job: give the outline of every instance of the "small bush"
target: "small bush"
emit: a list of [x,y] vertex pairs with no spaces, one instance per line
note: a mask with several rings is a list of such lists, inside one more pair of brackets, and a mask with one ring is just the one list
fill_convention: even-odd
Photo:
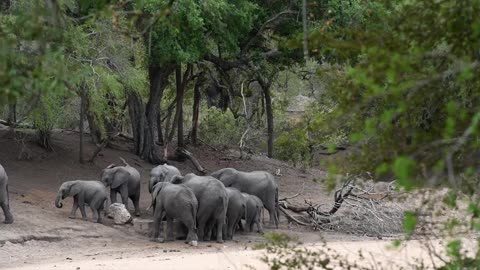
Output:
[[275,151],[277,158],[291,162],[296,166],[301,163],[310,164],[311,158],[311,154],[308,141],[307,132],[303,129],[295,129],[290,131],[286,131],[280,134],[274,143]]

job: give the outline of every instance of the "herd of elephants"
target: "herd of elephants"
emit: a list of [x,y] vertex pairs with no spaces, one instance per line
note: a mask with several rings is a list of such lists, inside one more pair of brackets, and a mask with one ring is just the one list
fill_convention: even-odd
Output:
[[[215,238],[218,243],[232,239],[233,235],[237,229],[252,231],[255,224],[259,233],[263,232],[261,221],[264,207],[269,213],[271,226],[278,228],[279,219],[278,210],[278,186],[272,174],[264,171],[243,172],[232,168],[225,168],[214,172],[207,176],[199,176],[191,173],[183,176],[176,167],[166,164],[155,167],[151,170],[148,189],[152,197],[153,219],[153,228],[151,234],[151,241],[170,241],[174,240],[173,220],[181,222],[189,230],[185,241],[192,245],[197,245],[197,241],[208,241]],[[94,222],[102,223],[102,215],[107,199],[107,186],[110,190],[110,204],[116,203],[119,192],[123,203],[128,210],[128,198],[133,202],[135,215],[140,216],[139,204],[141,179],[139,171],[122,159],[123,165],[111,164],[102,171],[101,181],[89,180],[77,180],[64,182],[59,188],[54,205],[59,208],[63,206],[61,201],[68,197],[73,197],[73,206],[71,211],[70,218],[75,218],[77,209],[80,208],[83,220],[87,219],[85,209],[86,204],[91,208]],[[9,208],[8,185],[8,178],[4,168],[0,164],[0,205],[5,216],[4,223],[9,224],[13,223],[13,217]],[[160,232],[164,229],[161,221],[165,219],[167,224],[164,238],[159,237]]]

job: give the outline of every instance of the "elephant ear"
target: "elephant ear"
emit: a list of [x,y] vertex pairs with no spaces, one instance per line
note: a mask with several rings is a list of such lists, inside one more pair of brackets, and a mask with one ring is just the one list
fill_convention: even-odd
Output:
[[118,167],[116,171],[114,173],[113,181],[112,181],[111,186],[114,190],[115,189],[119,187],[123,184],[126,183],[131,175],[128,171],[121,167]]
[[78,194],[82,191],[81,187],[78,182],[75,181],[70,184],[70,185],[68,194],[73,197],[74,196]]
[[184,181],[184,177],[182,176],[176,175],[172,177],[170,181],[170,183],[177,184],[182,184]]

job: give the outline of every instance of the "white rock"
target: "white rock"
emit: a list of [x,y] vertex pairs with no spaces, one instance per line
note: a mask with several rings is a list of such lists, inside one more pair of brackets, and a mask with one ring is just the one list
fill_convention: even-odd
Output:
[[108,212],[107,216],[114,219],[114,223],[120,225],[129,223],[132,221],[132,217],[128,210],[126,208],[124,204],[118,203],[114,203],[109,206]]

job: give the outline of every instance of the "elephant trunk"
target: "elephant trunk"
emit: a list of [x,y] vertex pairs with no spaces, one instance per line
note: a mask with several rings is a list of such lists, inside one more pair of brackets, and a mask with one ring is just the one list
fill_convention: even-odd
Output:
[[62,198],[62,194],[60,193],[58,193],[56,197],[55,204],[56,207],[58,208],[62,208],[63,206],[63,204],[61,202]]

